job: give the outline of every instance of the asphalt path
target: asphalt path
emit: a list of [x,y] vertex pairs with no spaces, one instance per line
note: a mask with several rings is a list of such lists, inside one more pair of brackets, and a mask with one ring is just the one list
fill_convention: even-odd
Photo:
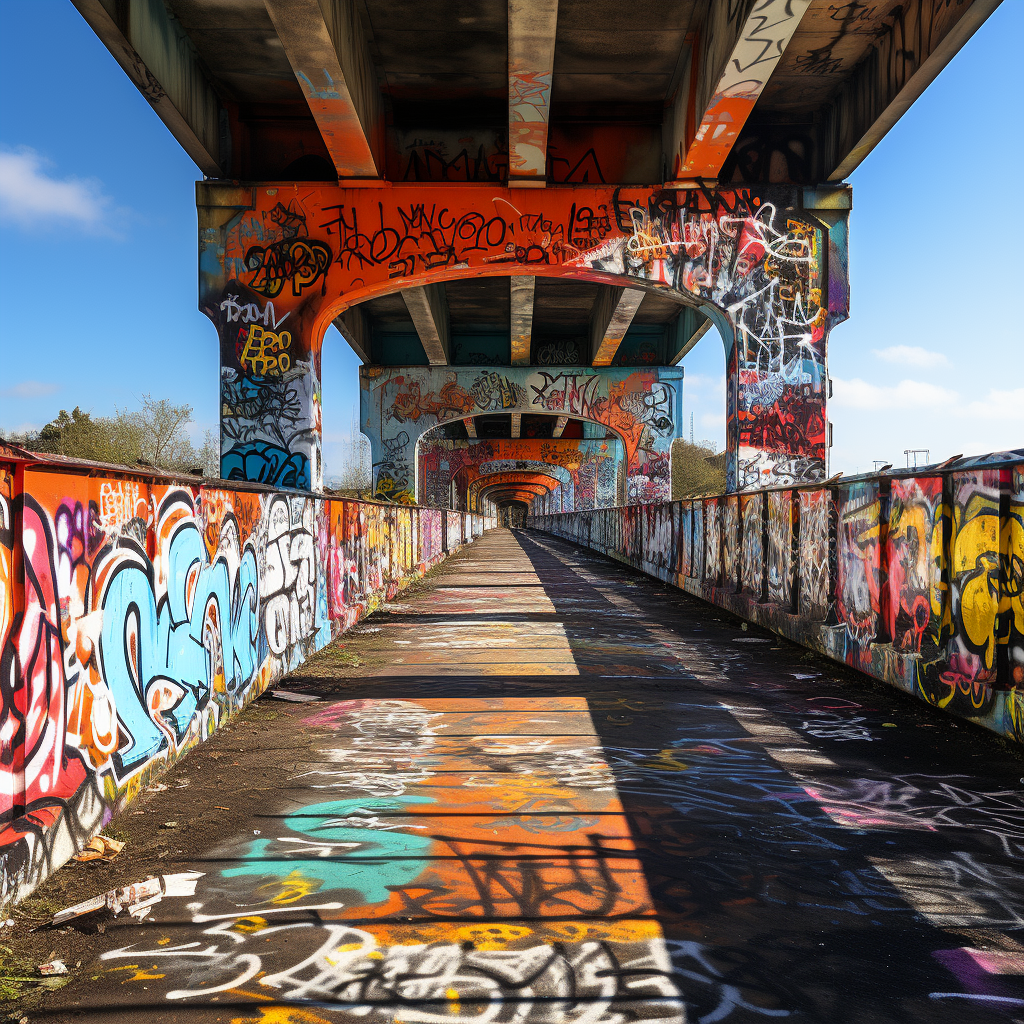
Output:
[[159,899],[145,917],[33,933],[22,941],[75,964],[68,985],[29,1000],[30,1020],[319,1024],[323,1022],[626,1024],[630,1022],[976,1022],[1024,1020],[1024,809],[1021,755],[999,740],[635,572],[544,534],[493,530],[319,655],[278,689],[318,699],[298,704],[269,695],[161,778],[162,787],[130,807],[108,830],[129,843],[112,864],[62,868],[25,907],[38,913],[154,874],[195,872],[195,894]]

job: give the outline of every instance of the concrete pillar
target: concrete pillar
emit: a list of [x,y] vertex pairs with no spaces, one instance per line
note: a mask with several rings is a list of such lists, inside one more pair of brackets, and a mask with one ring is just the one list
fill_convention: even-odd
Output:
[[320,346],[309,337],[308,318],[301,316],[279,316],[272,301],[239,285],[236,291],[228,290],[218,305],[216,321],[220,338],[221,475],[224,479],[266,483],[276,487],[322,491]]

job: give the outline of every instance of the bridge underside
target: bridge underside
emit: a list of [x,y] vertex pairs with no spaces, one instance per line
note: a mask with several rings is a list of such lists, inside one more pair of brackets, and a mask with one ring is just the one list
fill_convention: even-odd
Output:
[[843,181],[992,11],[998,0],[854,0],[670,0],[639,7],[586,0],[333,0],[165,0],[157,3],[73,2],[206,176],[198,188],[201,307],[217,326],[221,349],[222,474],[229,479],[318,491],[322,484],[320,351],[332,322],[363,361],[362,424],[372,446],[375,494],[403,503],[441,492],[447,483],[417,476],[417,441],[441,423],[458,431],[445,436],[614,438],[624,449],[622,500],[651,503],[671,497],[668,451],[683,432],[681,361],[713,324],[722,338],[726,382],[726,465],[729,490],[819,482],[828,476],[827,339],[848,311],[846,223],[852,199]]

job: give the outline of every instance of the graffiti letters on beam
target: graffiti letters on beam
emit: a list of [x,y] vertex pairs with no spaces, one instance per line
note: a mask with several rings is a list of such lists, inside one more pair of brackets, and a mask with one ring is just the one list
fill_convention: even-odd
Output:
[[[252,479],[319,482],[319,344],[327,323],[349,304],[401,288],[457,278],[517,274],[565,277],[664,288],[686,302],[714,306],[733,327],[736,338],[728,359],[730,483],[740,488],[814,481],[824,477],[827,427],[825,415],[825,348],[828,329],[847,316],[847,288],[843,259],[825,260],[826,247],[846,244],[829,237],[829,224],[802,208],[803,191],[786,186],[709,190],[665,190],[584,186],[564,190],[478,189],[425,185],[414,193],[398,190],[380,192],[308,185],[283,204],[277,187],[254,187],[253,205],[219,229],[205,229],[201,239],[201,305],[221,332],[226,468]],[[435,387],[423,406],[410,391],[412,406],[442,419],[480,409],[521,408],[520,394],[484,377],[455,383],[448,394]],[[584,379],[569,371],[525,384],[531,405],[537,389],[584,408],[591,399]],[[633,485],[636,494],[660,495],[657,475]],[[392,494],[409,494],[408,478],[393,477]]]
[[406,503],[414,500],[414,456],[417,439],[437,424],[482,412],[510,411],[544,413],[563,413],[600,423],[612,429],[624,446],[627,471],[627,497],[632,503],[665,500],[670,496],[670,445],[678,430],[674,415],[678,371],[574,368],[556,373],[524,367],[504,368],[500,371],[426,367],[394,368],[364,367],[362,371],[362,430],[370,437],[377,494]]

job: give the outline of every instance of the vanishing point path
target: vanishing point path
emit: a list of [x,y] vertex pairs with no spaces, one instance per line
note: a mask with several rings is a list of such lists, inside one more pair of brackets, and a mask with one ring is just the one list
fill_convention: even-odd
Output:
[[540,534],[496,529],[311,661],[280,688],[321,698],[302,704],[267,697],[161,778],[164,786],[107,828],[129,844],[111,865],[71,865],[57,873],[22,910],[38,915],[154,873],[201,872],[194,896],[166,897],[139,923],[123,915],[91,935],[76,930],[35,932],[38,956],[56,953],[80,968],[28,1014],[31,1020],[234,1022],[240,1024],[527,1022],[626,1024],[630,1022],[979,1022],[1024,1020],[1024,811],[1021,758],[997,741],[632,571]]

